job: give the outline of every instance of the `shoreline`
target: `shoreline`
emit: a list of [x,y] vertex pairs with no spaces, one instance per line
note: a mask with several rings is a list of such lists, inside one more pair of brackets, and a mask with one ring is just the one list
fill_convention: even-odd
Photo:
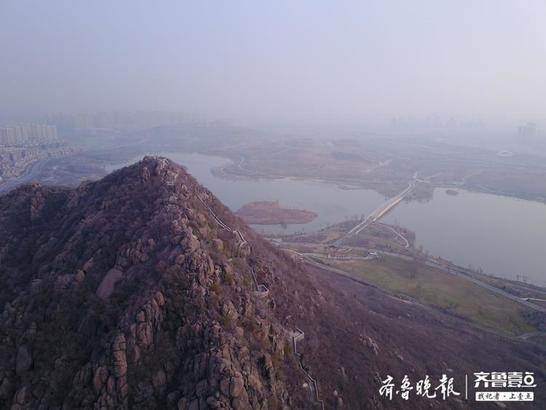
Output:
[[254,201],[243,205],[234,214],[243,219],[247,224],[254,225],[264,225],[268,226],[279,225],[291,225],[308,224],[318,217],[317,213],[311,211],[298,209],[286,208],[281,207],[278,201]]

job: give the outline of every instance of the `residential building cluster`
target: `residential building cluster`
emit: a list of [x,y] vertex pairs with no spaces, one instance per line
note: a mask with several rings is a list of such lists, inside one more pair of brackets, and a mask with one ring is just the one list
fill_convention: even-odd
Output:
[[183,124],[189,122],[190,118],[187,114],[175,112],[98,112],[100,113],[64,114],[55,114],[48,116],[47,123],[55,124],[61,129],[109,129],[128,130],[150,128],[159,126]]
[[6,127],[0,127],[0,146],[32,146],[46,143],[57,142],[58,138],[56,126],[43,124],[22,124]]

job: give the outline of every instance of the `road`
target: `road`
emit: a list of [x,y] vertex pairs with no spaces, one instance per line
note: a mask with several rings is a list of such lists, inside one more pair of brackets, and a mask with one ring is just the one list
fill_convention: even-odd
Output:
[[369,286],[376,288],[376,286],[368,282],[363,279],[358,275],[339,269],[333,267],[319,262],[309,257],[308,255],[300,253],[292,249],[288,248],[280,248],[291,253],[293,253],[299,256],[303,262],[311,266],[334,273],[340,276],[351,279],[352,281],[357,282],[364,285]]
[[408,187],[406,188],[396,196],[389,199],[378,207],[344,235],[332,243],[336,246],[340,246],[345,239],[358,234],[373,223],[379,220],[402,201],[407,195],[413,191],[418,181],[416,173],[408,184]]
[[[376,255],[370,254],[367,256],[337,256],[327,255],[327,258],[331,260],[361,260],[365,261],[374,259],[378,256]],[[325,256],[324,254],[309,252],[301,252],[300,255],[302,255],[307,256],[312,258],[315,257],[324,258]]]
[[45,159],[39,160],[30,165],[24,173],[17,177],[11,178],[0,184],[0,193],[6,192],[22,184],[36,181],[46,167],[48,165],[59,158],[53,158],[51,159]]
[[410,246],[409,242],[408,241],[405,237],[392,227],[389,225],[383,225],[385,226],[390,230],[398,237],[404,242],[404,248],[408,249]]
[[525,340],[527,340],[536,337],[546,337],[546,332],[536,331],[538,332],[532,332],[523,334],[517,337],[520,339]]
[[535,298],[529,297],[524,297],[526,298],[521,298],[528,301],[533,301],[546,302],[546,299]]
[[501,289],[488,284],[472,276],[472,272],[456,265],[444,266],[439,263],[430,257],[428,257],[426,263],[428,266],[440,269],[448,273],[461,277],[474,283],[479,286],[496,294],[504,297],[538,312],[546,313],[546,308],[539,306],[519,297],[509,293]]
[[[448,273],[453,274],[468,280],[485,289],[539,312],[546,313],[546,308],[530,302],[530,301],[511,294],[501,289],[488,284],[474,277],[471,272],[461,267],[451,264],[446,267],[440,263],[433,257],[426,256],[425,265],[436,268]],[[417,171],[409,183],[407,188],[394,197],[390,199],[377,208],[363,220],[341,237],[332,243],[335,246],[340,246],[345,239],[353,235],[356,235],[373,223],[376,222],[399,203],[415,188],[417,182],[425,181],[429,178],[421,179],[417,179]],[[408,248],[410,243],[405,238],[395,230],[391,228],[394,233],[405,241],[405,247]],[[389,255],[398,257],[399,255],[394,252]],[[381,250],[376,253],[384,254]],[[408,255],[400,255],[406,258]],[[350,259],[348,256],[343,259]],[[317,262],[312,263],[317,264]]]
[[[470,281],[479,286],[491,292],[508,299],[535,311],[546,313],[546,308],[530,302],[524,298],[519,297],[505,291],[482,281],[474,277],[472,272],[462,267],[451,264],[446,266],[439,262],[434,257],[426,256],[425,265],[435,268]],[[281,248],[297,254],[307,263],[313,266],[327,270],[345,276],[362,283],[370,285],[371,284],[346,271],[328,266],[310,258],[310,256],[315,256],[315,254],[307,255],[288,248]],[[390,256],[406,260],[413,260],[411,256],[390,252],[385,252],[363,248],[351,247],[354,249],[361,249],[376,253],[381,255]],[[278,246],[287,245],[318,245],[309,242],[303,243],[293,242],[295,243],[284,242],[279,243],[274,243]],[[363,257],[357,257],[343,256],[343,260],[360,259]],[[321,257],[327,258],[326,254]]]
[[[413,260],[413,258],[409,255],[392,252],[385,251],[381,251],[374,249],[356,246],[350,246],[350,249],[355,250],[360,250],[368,253],[375,252],[382,255],[395,257],[401,259],[408,260]],[[322,246],[328,246],[328,244],[317,243],[309,242],[299,242],[283,241],[279,242],[278,240],[274,240],[266,237],[266,239],[272,243],[277,246],[282,247],[282,245],[293,246],[310,246],[315,247],[319,245]]]

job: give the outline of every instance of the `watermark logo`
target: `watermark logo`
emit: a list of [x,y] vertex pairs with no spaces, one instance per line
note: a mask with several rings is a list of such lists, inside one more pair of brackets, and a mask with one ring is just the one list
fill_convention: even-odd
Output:
[[388,375],[386,379],[382,381],[382,385],[379,391],[380,395],[392,400],[394,395],[398,395],[405,400],[409,400],[411,392],[414,391],[415,395],[431,399],[438,397],[445,400],[451,396],[458,396],[462,393],[455,391],[453,377],[449,378],[444,373],[436,385],[432,386],[431,380],[427,374],[425,378],[417,381],[414,386],[406,374],[397,389],[392,376]]
[[533,372],[510,371],[506,372],[481,372],[472,373],[473,383],[469,383],[469,375],[464,375],[464,389],[461,382],[461,388],[456,388],[455,379],[444,374],[436,380],[432,380],[428,375],[413,383],[406,374],[398,384],[391,375],[387,375],[385,379],[381,380],[380,395],[390,400],[397,396],[408,401],[412,395],[428,399],[447,400],[451,398],[467,399],[472,398],[476,401],[493,401],[497,402],[506,401],[534,401],[534,394],[532,390],[536,385]]
[[534,401],[534,391],[529,391],[536,386],[533,372],[519,372],[514,371],[510,372],[482,372],[474,373],[474,388],[479,390],[475,391],[475,401]]

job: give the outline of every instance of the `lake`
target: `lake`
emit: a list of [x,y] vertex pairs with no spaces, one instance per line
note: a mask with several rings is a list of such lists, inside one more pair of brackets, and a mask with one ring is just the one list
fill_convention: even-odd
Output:
[[[416,246],[421,246],[432,255],[440,256],[462,266],[480,267],[487,273],[512,279],[521,278],[542,286],[546,285],[546,204],[487,194],[458,190],[458,195],[448,195],[445,189],[436,188],[432,200],[425,202],[403,202],[384,218],[383,222],[399,224],[416,233]],[[186,167],[198,181],[209,189],[234,212],[244,204],[257,200],[279,201],[281,206],[309,210],[318,214],[318,218],[307,224],[282,226],[252,226],[260,233],[287,233],[316,231],[328,225],[370,213],[386,199],[373,190],[359,189],[345,189],[325,182],[294,179],[263,179],[255,180],[239,179],[233,180],[220,178],[213,175],[210,169],[228,163],[228,159],[206,155],[182,153],[159,153]]]
[[[372,190],[354,189],[343,189],[331,184],[321,182],[286,178],[282,179],[226,179],[217,177],[212,174],[211,169],[228,163],[229,159],[207,155],[170,152],[157,154],[171,159],[177,163],[186,167],[199,183],[206,187],[212,192],[227,206],[233,211],[238,210],[244,204],[254,201],[279,201],[281,207],[309,210],[314,212],[319,216],[311,222],[306,224],[287,225],[285,229],[279,225],[252,225],[257,232],[273,234],[286,234],[298,232],[312,232],[337,222],[356,217],[360,217],[372,211],[377,205],[385,200],[383,196]],[[106,169],[110,171],[136,161],[141,158],[136,158],[125,164],[115,165]]]
[[284,178],[280,179],[226,179],[217,177],[212,174],[210,169],[231,162],[224,158],[197,154],[171,153],[167,156],[176,162],[185,166],[188,170],[199,182],[210,190],[226,205],[234,212],[246,203],[256,201],[279,201],[281,207],[309,210],[315,212],[318,216],[311,223],[290,225],[283,227],[279,225],[252,225],[253,229],[264,234],[285,234],[299,232],[313,232],[332,224],[351,218],[360,217],[372,211],[378,204],[385,200],[383,196],[372,190],[359,190],[342,189],[332,184],[314,181]]
[[485,272],[512,279],[524,279],[542,286],[546,285],[546,205],[542,203],[488,194],[457,190],[458,194],[454,196],[446,193],[446,189],[435,188],[433,199],[427,202],[403,202],[382,220],[387,223],[396,223],[408,228],[416,233],[416,246],[422,245],[430,254],[443,257],[465,267],[471,266],[475,268],[481,267]]

